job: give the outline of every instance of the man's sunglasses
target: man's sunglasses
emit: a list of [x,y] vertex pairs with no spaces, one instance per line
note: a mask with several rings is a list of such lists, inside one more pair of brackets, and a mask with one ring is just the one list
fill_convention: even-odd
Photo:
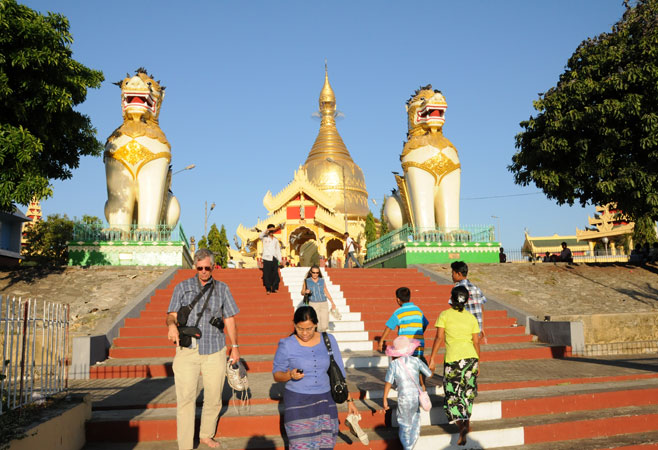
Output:
[[320,274],[320,272],[316,271],[312,271],[311,274]]
[[196,270],[200,272],[201,271],[205,270],[206,271],[211,271],[212,269],[211,267],[205,266],[207,267],[198,266],[197,265]]

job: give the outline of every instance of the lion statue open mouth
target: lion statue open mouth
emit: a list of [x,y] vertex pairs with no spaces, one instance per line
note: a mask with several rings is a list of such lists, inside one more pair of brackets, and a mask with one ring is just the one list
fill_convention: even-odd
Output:
[[442,129],[445,122],[447,103],[441,92],[428,85],[417,90],[407,103],[408,125],[407,141],[404,145],[400,158],[404,176],[396,175],[397,190],[387,200],[385,206],[385,217],[392,229],[399,229],[405,224],[428,230],[438,227],[448,232],[459,228],[459,204],[461,167],[456,149],[449,140],[443,136]]
[[122,81],[114,83],[121,87],[121,98],[123,122],[107,139],[104,156],[106,171],[108,198],[105,207],[105,215],[111,228],[128,230],[129,225],[136,224],[143,229],[153,229],[158,225],[164,224],[172,227],[177,223],[180,213],[180,207],[178,201],[171,192],[171,147],[159,126],[158,119],[162,102],[164,98],[165,88],[141,67],[134,76],[127,75]]

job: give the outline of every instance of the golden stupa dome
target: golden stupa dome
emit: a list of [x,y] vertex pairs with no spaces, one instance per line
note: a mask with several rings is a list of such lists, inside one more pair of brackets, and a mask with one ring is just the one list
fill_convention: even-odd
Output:
[[[336,111],[336,104],[334,92],[329,82],[327,69],[325,65],[325,80],[319,99],[321,122],[319,133],[311,149],[304,165],[309,180],[333,198],[335,202],[335,209],[341,213],[346,211],[349,218],[365,218],[369,211],[368,200],[368,195],[362,170],[353,160],[337,130],[335,121]],[[343,201],[345,192],[346,202]],[[328,157],[335,162],[328,161]],[[343,181],[343,168],[345,179]]]

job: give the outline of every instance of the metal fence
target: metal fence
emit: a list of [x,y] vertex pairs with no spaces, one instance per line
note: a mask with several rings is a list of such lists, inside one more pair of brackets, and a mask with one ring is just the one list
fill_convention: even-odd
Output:
[[146,242],[155,241],[183,241],[190,247],[181,225],[173,227],[163,224],[151,226],[144,226],[136,224],[111,226],[101,223],[75,223],[73,230],[73,241],[81,241],[85,242],[94,241],[142,241]]
[[[573,254],[573,263],[598,263],[633,262],[630,256],[624,253],[618,251],[614,254],[610,251],[601,251],[597,250],[593,252],[588,251],[581,254]],[[520,263],[537,263],[548,262],[552,263],[559,262],[558,257],[559,253],[553,253],[549,256],[548,261],[544,261],[544,256],[535,255],[520,249],[511,249],[505,248],[505,253],[507,258],[507,262]]]
[[451,228],[434,227],[430,228],[413,227],[406,225],[398,230],[392,231],[367,245],[367,259],[373,259],[390,252],[402,246],[408,242],[452,242],[456,243],[463,242],[495,242],[494,229],[493,225],[476,225]]
[[0,296],[0,339],[3,351],[2,368],[0,375],[0,391],[1,395],[0,414],[33,402],[51,396],[68,388],[67,364],[69,359],[69,305],[66,305],[33,299],[22,300],[21,298]]

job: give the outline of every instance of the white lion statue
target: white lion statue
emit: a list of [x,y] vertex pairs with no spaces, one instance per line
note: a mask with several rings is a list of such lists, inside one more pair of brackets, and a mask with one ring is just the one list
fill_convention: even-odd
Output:
[[152,78],[145,69],[139,68],[134,76],[127,75],[125,79],[117,83],[121,88],[123,124],[111,134],[106,143],[104,157],[106,172],[108,199],[105,205],[105,215],[112,229],[128,230],[131,224],[137,224],[140,229],[151,230],[161,224],[175,227],[180,215],[180,204],[170,191],[171,179],[171,147],[158,123],[158,118],[164,95],[165,88]]

